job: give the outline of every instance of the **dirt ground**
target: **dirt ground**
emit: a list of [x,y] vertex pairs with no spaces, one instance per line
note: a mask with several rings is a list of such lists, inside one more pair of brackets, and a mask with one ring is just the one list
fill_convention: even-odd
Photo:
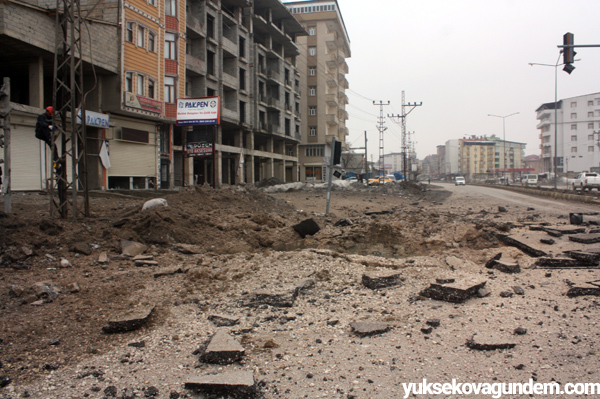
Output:
[[[404,397],[401,383],[454,379],[481,381],[597,382],[598,302],[594,297],[566,298],[565,293],[572,284],[599,279],[597,269],[550,270],[534,267],[535,259],[498,241],[497,234],[511,234],[539,245],[539,234],[528,227],[543,222],[564,226],[565,219],[548,220],[524,205],[504,214],[492,203],[462,205],[452,201],[451,193],[441,187],[409,184],[370,188],[337,188],[332,195],[331,213],[325,216],[326,194],[320,187],[268,193],[253,187],[191,188],[163,196],[169,206],[141,210],[148,198],[118,193],[92,193],[90,206],[92,217],[75,220],[50,217],[48,196],[36,193],[13,193],[13,213],[0,215],[0,398],[90,398],[118,397],[203,398],[202,394],[183,388],[189,376],[240,370],[252,371],[263,398],[345,398]],[[422,298],[419,293],[438,278],[486,281],[492,295],[459,304]],[[244,358],[232,365],[203,364],[196,353],[222,327],[246,348]],[[247,298],[256,292],[285,293],[308,281],[307,288],[295,300],[293,307],[247,306]],[[107,334],[101,329],[123,313],[153,308],[150,318],[138,331]],[[387,275],[399,273],[405,281],[401,286],[372,290],[361,284],[362,275]],[[494,335],[493,341],[515,343],[516,349],[477,351],[464,346],[475,335]],[[366,337],[354,334],[350,323],[361,320],[388,323],[388,332]],[[522,273],[508,274],[483,268],[486,262],[501,251],[503,259],[520,264]],[[146,260],[138,262],[123,254],[124,239],[145,245]],[[312,217],[321,231],[304,239],[291,227]],[[235,326],[218,327],[208,319],[211,314],[224,314],[240,319]],[[428,330],[429,319],[441,319],[441,325]],[[528,330],[523,336],[512,333],[518,326]],[[563,236],[556,245],[569,243]]]

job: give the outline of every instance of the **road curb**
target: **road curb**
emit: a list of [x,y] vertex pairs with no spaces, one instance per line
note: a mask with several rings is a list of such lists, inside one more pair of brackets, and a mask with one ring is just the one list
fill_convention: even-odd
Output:
[[[599,198],[593,196],[580,194],[569,193],[560,191],[546,190],[537,188],[533,188],[510,186],[495,186],[497,188],[501,188],[501,189],[519,192],[526,194],[544,197],[548,197],[558,199],[576,202],[591,203],[600,203]],[[489,187],[494,187],[494,186],[486,186]]]

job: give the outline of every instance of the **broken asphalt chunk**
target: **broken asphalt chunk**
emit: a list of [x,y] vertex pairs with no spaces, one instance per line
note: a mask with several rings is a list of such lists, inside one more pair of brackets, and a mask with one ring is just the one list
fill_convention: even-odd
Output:
[[584,262],[587,264],[591,265],[600,263],[600,249],[587,249],[584,251],[566,251],[565,254],[570,257]]
[[371,276],[363,273],[362,280],[362,284],[366,287],[373,290],[377,289],[390,287],[395,286],[402,284],[406,280],[399,274],[394,274],[386,276]]
[[[500,241],[507,245],[516,247],[525,253],[533,257],[548,256],[545,252],[534,248],[512,237],[506,235],[500,234],[496,234]],[[570,239],[573,236],[569,236]]]
[[307,235],[313,235],[320,231],[320,228],[314,219],[307,219],[291,227],[304,239]]
[[462,303],[468,299],[478,295],[478,291],[485,287],[486,281],[479,281],[475,282],[471,281],[466,281],[444,285],[432,283],[429,287],[420,292],[421,296],[433,299],[456,303]]
[[201,360],[206,363],[221,364],[230,364],[235,362],[241,358],[244,354],[245,350],[240,343],[223,330],[219,330],[214,334],[201,357]]
[[499,261],[499,260],[492,259],[486,263],[486,268],[492,268],[501,272],[509,274],[520,273],[521,269],[519,265],[517,264],[511,264]]
[[356,321],[349,324],[355,334],[362,337],[375,335],[384,333],[389,331],[390,327],[388,324],[384,323],[364,321]]
[[587,244],[598,243],[600,242],[600,233],[596,233],[594,234],[579,234],[569,235],[569,240],[575,242]]
[[200,254],[204,252],[202,248],[199,246],[190,244],[186,244],[178,243],[179,244],[175,244],[173,248],[177,251],[183,254]]
[[600,296],[600,288],[596,287],[573,287],[568,290],[567,295],[567,296],[571,298],[581,296]]
[[494,334],[484,335],[480,333],[477,333],[470,339],[466,341],[466,346],[471,349],[476,350],[485,351],[489,350],[510,349],[515,347],[517,345],[515,343],[507,342]]
[[554,268],[569,268],[587,266],[598,266],[598,261],[588,262],[582,259],[560,258],[539,258],[535,263],[536,266]]
[[548,234],[553,235],[559,237],[563,235],[567,235],[585,233],[585,230],[586,231],[584,227],[545,227],[544,229]]
[[244,303],[245,306],[253,306],[268,305],[276,307],[292,307],[296,298],[298,290],[293,289],[292,290],[278,293],[266,292],[258,292],[249,296]]
[[124,314],[112,320],[110,320],[106,326],[102,327],[103,333],[120,333],[137,330],[147,322],[151,315],[154,309],[153,305],[152,307],[144,307]]
[[213,374],[201,376],[194,376],[187,378],[184,384],[185,388],[209,394],[221,395],[226,397],[230,396],[236,398],[255,398],[257,391],[254,376],[252,372],[246,371],[238,371],[234,372],[219,374]]
[[175,269],[170,269],[161,271],[154,274],[154,278],[157,278],[165,276],[171,276],[177,274],[184,274],[188,272],[188,269],[184,269],[180,267]]
[[220,314],[212,314],[208,316],[208,320],[209,320],[215,324],[215,325],[220,327],[225,326],[232,326],[236,325],[239,321],[240,320],[238,317],[234,317]]
[[141,254],[147,250],[147,246],[138,242],[131,241],[122,239],[121,244],[122,255],[133,257]]

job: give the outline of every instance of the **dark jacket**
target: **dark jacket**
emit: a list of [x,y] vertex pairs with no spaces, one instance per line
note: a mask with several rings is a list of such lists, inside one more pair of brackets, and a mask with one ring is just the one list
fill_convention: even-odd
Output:
[[38,116],[35,129],[35,134],[36,138],[45,141],[49,146],[51,143],[51,134],[49,126],[53,125],[52,124],[52,118],[46,111]]

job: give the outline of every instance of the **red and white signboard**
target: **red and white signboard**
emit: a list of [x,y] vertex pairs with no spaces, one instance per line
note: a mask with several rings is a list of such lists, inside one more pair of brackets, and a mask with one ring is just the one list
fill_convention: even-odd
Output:
[[177,125],[216,125],[220,123],[220,97],[203,97],[179,99],[177,101]]

